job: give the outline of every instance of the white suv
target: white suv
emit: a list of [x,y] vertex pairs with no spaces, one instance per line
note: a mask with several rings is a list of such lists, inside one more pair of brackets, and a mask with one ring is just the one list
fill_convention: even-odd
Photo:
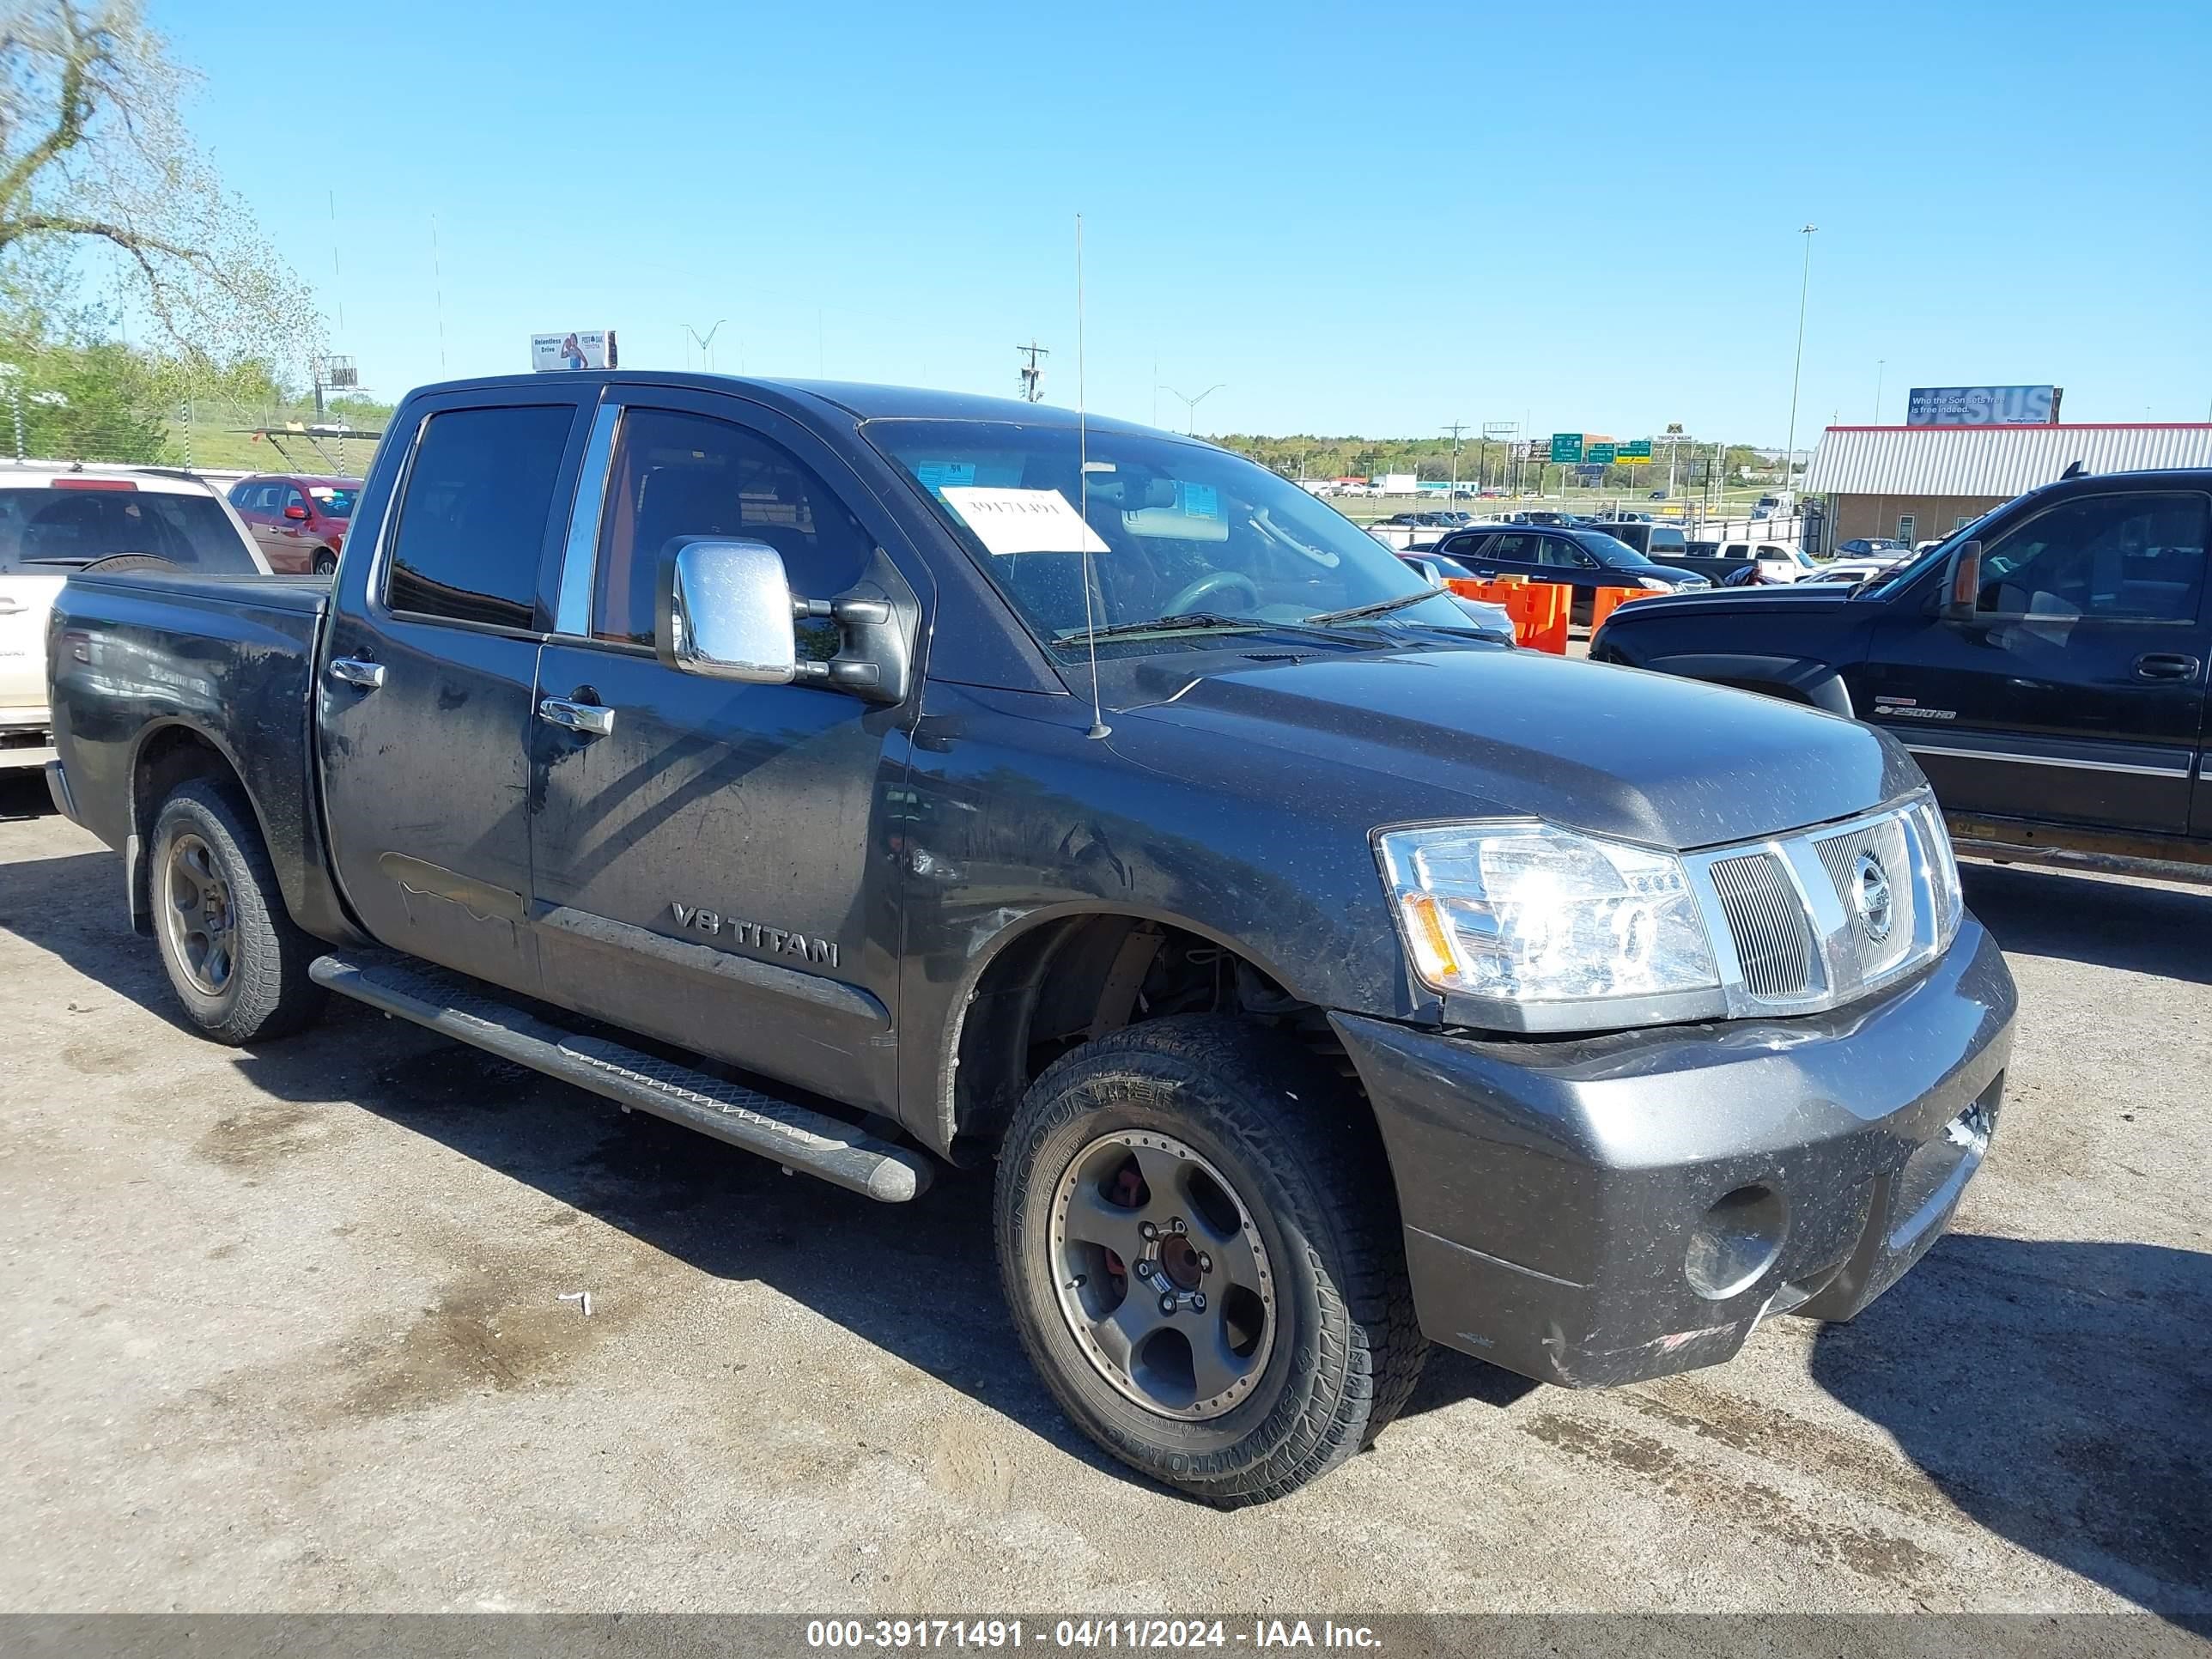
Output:
[[43,741],[49,721],[45,637],[51,603],[70,572],[109,558],[136,555],[200,573],[268,574],[270,568],[236,514],[213,485],[192,475],[159,469],[32,462],[0,465],[0,747]]

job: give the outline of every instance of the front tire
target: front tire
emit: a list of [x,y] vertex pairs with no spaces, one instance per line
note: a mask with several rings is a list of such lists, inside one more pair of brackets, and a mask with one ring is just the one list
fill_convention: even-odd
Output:
[[312,574],[319,576],[334,575],[337,567],[337,556],[331,550],[325,548],[317,550],[312,561]]
[[210,779],[185,782],[164,802],[155,820],[148,871],[148,892],[161,957],[176,994],[196,1027],[215,1041],[235,1046],[288,1035],[313,1022],[325,1006],[326,994],[307,976],[313,944],[290,920],[258,830],[232,794]]
[[1412,1308],[1392,1179],[1372,1116],[1352,1091],[1284,1034],[1216,1017],[1175,1017],[1114,1032],[1063,1057],[1031,1085],[1009,1125],[997,1175],[996,1237],[1001,1278],[1024,1350],[1063,1409],[1103,1449],[1158,1480],[1225,1509],[1281,1497],[1336,1468],[1375,1436],[1410,1395],[1426,1352]]

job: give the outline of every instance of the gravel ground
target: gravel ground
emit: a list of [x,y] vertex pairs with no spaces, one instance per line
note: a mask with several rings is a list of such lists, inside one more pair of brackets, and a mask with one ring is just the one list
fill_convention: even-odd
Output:
[[35,781],[0,780],[0,1248],[6,1270],[0,1610],[455,1609],[1291,1611],[1910,1609],[2212,1613],[2212,1211],[2205,1033],[2212,1027],[2212,893],[1993,866],[1969,869],[1969,900],[2008,949],[2026,1004],[1999,1142],[1948,1241],[1850,1327],[1774,1321],[1729,1367],[1606,1394],[1543,1389],[1440,1351],[1409,1411],[1370,1453],[1287,1502],[1224,1516],[1133,1480],[1069,1431],[1027,1370],[998,1303],[983,1180],[956,1176],[914,1206],[878,1207],[350,1006],[291,1042],[233,1052],[181,1030],[151,945],[126,930],[117,859],[46,808]]

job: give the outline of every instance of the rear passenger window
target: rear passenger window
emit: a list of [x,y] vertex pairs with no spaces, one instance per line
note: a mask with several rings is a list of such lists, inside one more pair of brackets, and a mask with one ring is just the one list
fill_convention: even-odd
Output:
[[[781,553],[791,590],[805,598],[830,598],[854,586],[869,563],[873,541],[812,471],[777,445],[732,422],[690,413],[635,408],[623,419],[605,500],[597,562],[592,626],[593,637],[614,642],[651,645],[655,640],[657,593],[662,558],[671,541],[681,537],[708,536],[763,542]],[[799,623],[801,656],[827,656],[837,649],[836,628]]]
[[392,541],[385,603],[391,610],[444,619],[527,629],[535,624],[539,570],[548,517],[575,411],[571,404],[445,410],[430,416],[416,448]]

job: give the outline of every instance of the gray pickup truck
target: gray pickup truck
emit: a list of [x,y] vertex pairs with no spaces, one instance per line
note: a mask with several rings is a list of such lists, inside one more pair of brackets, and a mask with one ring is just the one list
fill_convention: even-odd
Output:
[[452,384],[414,392],[392,418],[333,579],[195,576],[152,567],[70,578],[50,623],[57,803],[123,854],[122,890],[194,1024],[231,1044],[298,1031],[335,992],[884,1202],[916,1200],[939,1164],[994,1166],[996,1264],[1021,1340],[1070,1418],[1118,1458],[1223,1506],[1277,1497],[1341,1463],[1406,1403],[1431,1341],[1565,1386],[1617,1383],[1727,1360],[1769,1315],[1850,1317],[1931,1246],[1990,1141],[2015,1010],[2002,958],[1971,914],[1923,775],[1891,737],[1744,692],[1515,650],[1299,488],[1206,443],[1024,404],[882,388],[583,372]]

